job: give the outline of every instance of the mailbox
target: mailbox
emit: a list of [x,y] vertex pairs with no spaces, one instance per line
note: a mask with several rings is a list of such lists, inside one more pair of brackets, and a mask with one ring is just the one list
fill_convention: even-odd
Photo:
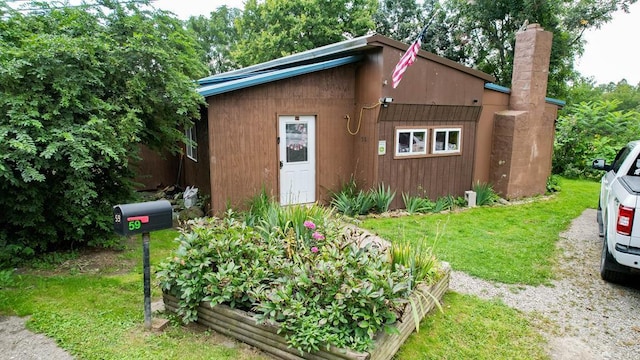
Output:
[[117,205],[113,207],[114,219],[114,229],[116,233],[125,236],[165,229],[173,227],[173,215],[171,203],[166,200],[160,200],[147,202]]

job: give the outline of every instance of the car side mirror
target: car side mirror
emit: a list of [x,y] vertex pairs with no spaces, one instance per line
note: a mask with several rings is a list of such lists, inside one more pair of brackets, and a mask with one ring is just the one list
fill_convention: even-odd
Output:
[[597,159],[593,161],[592,166],[593,169],[600,170],[608,171],[611,170],[611,165],[607,165],[605,160],[603,159]]

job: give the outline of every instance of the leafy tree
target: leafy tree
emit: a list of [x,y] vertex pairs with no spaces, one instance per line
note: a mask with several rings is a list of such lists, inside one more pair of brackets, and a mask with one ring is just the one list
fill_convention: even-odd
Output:
[[112,229],[111,206],[130,198],[132,191],[130,160],[135,159],[141,143],[157,149],[179,151],[179,142],[185,139],[180,127],[192,124],[192,119],[197,118],[202,99],[194,90],[193,80],[207,71],[198,60],[194,41],[184,30],[180,21],[160,11],[144,11],[132,3],[123,4],[107,0],[79,6],[52,6],[42,3],[33,3],[33,11],[26,13],[14,11],[0,0],[0,202],[4,205],[0,218],[0,247],[5,249],[0,255],[0,268],[20,257],[28,257],[37,252],[86,244],[105,244]]
[[607,101],[584,102],[570,106],[566,111],[566,115],[559,116],[554,147],[553,173],[565,176],[597,179],[602,174],[591,169],[590,164],[595,158],[601,158],[613,160],[617,151],[629,141],[635,140],[640,132],[640,114],[636,111],[622,111],[617,109],[620,104],[619,100]]
[[236,30],[240,38],[230,53],[241,66],[247,66],[344,40],[348,38],[364,35],[375,26],[371,19],[377,8],[377,0],[268,0],[261,2],[254,0],[248,0],[242,15],[236,23]]
[[374,20],[376,28],[376,32],[396,40],[407,43],[413,42],[421,29],[425,26],[422,12],[416,0],[380,0],[378,10],[374,16]]
[[203,51],[202,61],[208,65],[211,73],[219,73],[228,71],[238,67],[230,54],[231,48],[238,40],[238,34],[234,25],[235,20],[242,14],[241,10],[234,8],[229,8],[225,6],[221,6],[216,11],[211,13],[209,18],[204,16],[190,17],[186,23],[187,27],[195,33],[199,44]]
[[603,92],[602,96],[604,100],[615,100],[620,101],[620,103],[617,109],[622,111],[627,110],[633,110],[640,111],[640,84],[634,86],[627,83],[627,81],[623,79],[617,83],[611,83],[604,85],[600,85],[598,88]]
[[627,111],[631,110],[640,111],[640,84],[635,86],[628,84],[626,80],[622,80],[617,83],[613,83],[596,85],[593,79],[580,78],[574,82],[570,88],[566,98],[567,104],[577,104],[581,102],[594,102],[600,100],[616,101],[619,103],[616,109],[620,111]]
[[496,77],[496,82],[501,85],[510,86],[516,32],[526,23],[537,23],[554,34],[550,68],[549,95],[562,98],[567,92],[567,82],[577,77],[573,66],[575,57],[583,52],[583,32],[590,28],[598,28],[603,24],[611,20],[612,13],[620,9],[627,11],[636,0],[587,0],[577,1],[533,0],[516,1],[504,0],[450,0],[441,2],[447,16],[438,17],[438,24],[433,28],[439,32],[433,34],[431,40],[425,41],[423,48],[466,65],[475,67]]

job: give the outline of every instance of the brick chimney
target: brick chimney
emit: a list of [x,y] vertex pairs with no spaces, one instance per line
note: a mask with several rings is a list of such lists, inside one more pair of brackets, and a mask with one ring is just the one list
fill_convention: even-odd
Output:
[[509,110],[495,113],[490,170],[490,180],[497,192],[508,199],[544,194],[546,190],[546,180],[550,175],[554,133],[554,117],[545,112],[547,86],[552,40],[552,33],[545,31],[537,24],[531,24],[516,34],[516,40]]

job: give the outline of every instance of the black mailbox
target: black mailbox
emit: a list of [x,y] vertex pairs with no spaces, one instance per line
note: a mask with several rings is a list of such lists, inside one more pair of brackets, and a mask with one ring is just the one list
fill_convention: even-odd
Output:
[[114,219],[114,229],[116,233],[125,236],[165,229],[173,227],[173,215],[171,203],[165,199],[156,201],[137,203],[117,205],[113,207]]

